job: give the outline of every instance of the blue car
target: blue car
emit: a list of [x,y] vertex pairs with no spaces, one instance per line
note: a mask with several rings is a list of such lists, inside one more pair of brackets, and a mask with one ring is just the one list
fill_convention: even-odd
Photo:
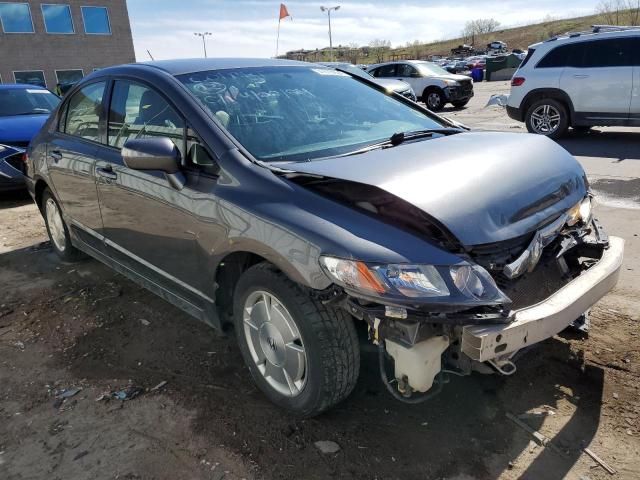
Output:
[[31,139],[40,129],[60,101],[58,97],[46,89],[39,86],[19,84],[0,85],[0,192],[25,189],[23,177],[23,153]]

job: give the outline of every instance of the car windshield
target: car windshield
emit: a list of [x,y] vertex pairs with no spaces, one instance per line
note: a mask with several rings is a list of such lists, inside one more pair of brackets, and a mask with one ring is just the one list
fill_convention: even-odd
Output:
[[230,69],[199,72],[177,76],[180,80],[209,112],[255,157],[263,161],[305,161],[347,153],[367,145],[389,139],[394,133],[428,129],[439,129],[446,125],[437,119],[383,93],[342,72],[322,67],[314,68],[294,66]]
[[451,75],[446,70],[439,66],[430,62],[417,62],[413,64],[422,74],[429,76],[440,75]]
[[11,88],[9,89],[0,89],[0,117],[20,115],[39,114],[50,114],[58,104],[60,99],[47,90],[35,88]]

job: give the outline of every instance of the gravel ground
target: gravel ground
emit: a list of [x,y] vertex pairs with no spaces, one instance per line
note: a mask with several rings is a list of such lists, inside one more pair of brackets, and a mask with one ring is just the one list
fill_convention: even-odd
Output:
[[[627,239],[627,257],[619,286],[592,311],[592,329],[588,339],[568,332],[545,342],[520,358],[518,372],[510,378],[474,375],[468,378],[452,378],[439,397],[424,405],[410,406],[394,402],[379,384],[375,354],[364,350],[362,375],[351,398],[321,417],[303,421],[292,419],[267,402],[252,385],[232,336],[221,336],[92,259],[75,264],[60,264],[48,245],[39,213],[28,197],[0,197],[0,479],[137,479],[340,478],[553,479],[603,479],[612,477],[581,450],[588,446],[617,471],[615,478],[640,479],[640,307],[638,285],[640,216],[639,155],[633,146],[638,134],[628,129],[603,129],[600,133],[570,137],[562,143],[580,159],[601,198],[597,212],[611,233]],[[476,85],[477,95],[465,110],[444,112],[476,128],[521,131],[521,125],[509,120],[500,108],[482,109],[491,93],[509,91],[506,82]],[[507,413],[523,416],[525,422],[552,440],[546,448],[535,444],[529,435],[506,418]],[[132,386],[145,389],[131,400],[97,400],[104,394]],[[323,440],[334,441],[341,447],[337,453],[322,454],[313,443]],[[166,386],[151,390],[165,380]]]

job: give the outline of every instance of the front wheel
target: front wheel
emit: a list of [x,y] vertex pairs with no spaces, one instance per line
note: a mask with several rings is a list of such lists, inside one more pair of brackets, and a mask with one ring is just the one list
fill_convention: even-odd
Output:
[[42,197],[42,210],[48,235],[53,248],[57,255],[64,261],[77,261],[81,256],[81,252],[72,245],[68,228],[63,219],[59,205],[57,201],[50,190],[46,187]]
[[426,89],[423,95],[423,100],[429,110],[434,111],[439,111],[443,109],[445,105],[446,101],[445,97],[441,90],[437,89]]
[[531,133],[542,135],[555,139],[562,137],[567,131],[569,124],[569,116],[566,107],[560,102],[554,99],[542,99],[533,103],[526,112],[525,119],[527,130]]
[[241,352],[254,381],[272,402],[294,414],[306,417],[317,415],[346,398],[353,389],[358,378],[360,361],[358,340],[352,318],[343,311],[324,305],[306,290],[292,281],[270,264],[260,263],[250,268],[241,277],[234,292],[234,324]]

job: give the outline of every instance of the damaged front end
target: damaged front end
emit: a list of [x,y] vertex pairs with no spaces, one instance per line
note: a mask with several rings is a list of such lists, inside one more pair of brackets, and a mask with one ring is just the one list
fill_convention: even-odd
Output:
[[[427,400],[441,390],[445,373],[468,375],[474,371],[509,375],[515,373],[516,367],[512,360],[519,351],[558,333],[576,320],[615,285],[622,260],[623,242],[617,238],[610,239],[592,215],[590,196],[525,235],[495,243],[465,246],[440,222],[405,201],[374,187],[336,180],[306,177],[295,180],[320,193],[417,235],[460,257],[460,263],[453,265],[400,264],[384,265],[328,256],[321,257],[322,268],[335,285],[324,297],[325,301],[345,309],[354,317],[367,323],[370,340],[379,347],[382,379],[391,393],[399,399],[411,403]],[[393,373],[391,381],[387,374],[387,357],[393,358]]]

